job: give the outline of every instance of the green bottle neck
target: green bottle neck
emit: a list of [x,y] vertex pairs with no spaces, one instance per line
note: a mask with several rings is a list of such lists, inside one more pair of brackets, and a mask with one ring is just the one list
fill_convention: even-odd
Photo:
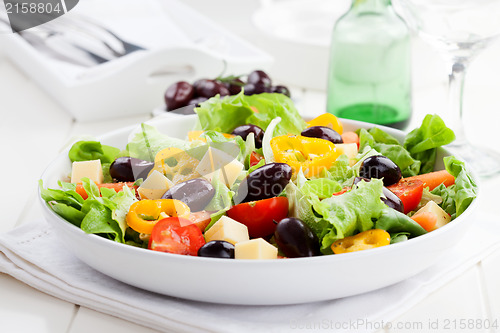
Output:
[[352,0],[351,11],[359,13],[366,12],[371,12],[380,13],[386,11],[388,7],[391,7],[391,0]]

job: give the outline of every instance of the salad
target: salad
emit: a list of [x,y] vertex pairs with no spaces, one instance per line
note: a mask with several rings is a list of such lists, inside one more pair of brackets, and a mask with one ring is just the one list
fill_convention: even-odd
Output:
[[438,115],[427,115],[419,128],[408,133],[402,143],[378,127],[344,132],[341,120],[330,114],[323,114],[307,123],[302,119],[290,98],[282,94],[266,93],[248,96],[241,93],[231,96],[210,98],[196,107],[197,123],[184,140],[161,133],[153,126],[141,123],[140,130],[132,134],[126,147],[111,147],[96,141],[78,141],[70,148],[68,156],[72,163],[71,175],[59,181],[59,188],[48,188],[40,181],[41,196],[55,213],[90,234],[96,234],[114,241],[151,250],[193,256],[245,259],[267,259],[335,255],[385,246],[420,236],[443,226],[462,214],[476,197],[477,186],[462,161],[452,156],[444,157],[445,170],[434,171],[438,148],[452,142],[455,136]]

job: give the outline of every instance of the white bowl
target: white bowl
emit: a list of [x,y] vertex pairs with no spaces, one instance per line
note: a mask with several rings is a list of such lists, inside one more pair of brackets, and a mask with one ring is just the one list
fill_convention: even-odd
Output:
[[[95,269],[118,280],[143,289],[167,295],[193,300],[220,303],[250,305],[270,305],[302,303],[332,299],[355,295],[388,286],[411,277],[429,267],[443,254],[457,243],[471,223],[470,216],[476,205],[477,200],[458,218],[440,229],[404,242],[370,250],[339,255],[277,260],[234,260],[194,257],[157,252],[117,243],[95,235],[90,235],[55,214],[41,198],[45,219],[57,230],[66,247],[80,259]],[[184,138],[194,124],[195,115],[175,118],[161,118],[149,122],[168,135]],[[57,187],[57,181],[67,175],[70,169],[70,162],[65,152],[52,162],[42,176],[45,187]],[[102,136],[102,143],[124,148],[129,134],[134,128],[126,128]],[[343,120],[346,131],[362,127],[369,128],[374,125],[355,121]],[[403,132],[389,128],[383,129],[399,139],[403,137]],[[449,152],[441,148],[438,154],[438,162]],[[443,168],[442,161],[435,168]]]

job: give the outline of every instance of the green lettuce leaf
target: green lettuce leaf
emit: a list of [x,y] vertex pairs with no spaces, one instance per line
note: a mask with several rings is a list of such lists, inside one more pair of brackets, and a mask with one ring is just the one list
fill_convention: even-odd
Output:
[[248,161],[250,153],[255,150],[255,142],[253,133],[250,133],[247,137],[245,141],[241,136],[236,136],[233,138],[227,138],[219,132],[212,130],[208,130],[204,134],[208,141],[208,145],[212,147],[220,150],[235,158],[240,162],[244,164],[247,159]]
[[101,160],[102,164],[108,163],[112,163],[120,152],[120,149],[111,146],[103,145],[97,141],[78,141],[72,145],[68,154],[69,158],[72,162],[78,161]]
[[432,115],[426,115],[420,127],[411,131],[406,137],[403,145],[410,153],[412,157],[421,162],[421,166],[419,172],[420,174],[432,172],[433,171],[436,158],[437,148],[449,144],[455,140],[455,135],[452,130],[447,127],[442,119],[437,115]]
[[215,175],[212,179],[211,183],[215,190],[214,196],[207,206],[206,205],[205,210],[209,211],[213,211],[226,210],[230,208],[232,204],[232,200],[234,192],[229,189],[220,179],[220,169],[215,171]]
[[455,200],[456,194],[455,190],[456,186],[454,185],[447,187],[443,184],[441,184],[435,188],[430,193],[439,196],[442,200],[440,204],[439,203],[440,207],[454,219],[456,216],[456,205]]
[[314,231],[320,240],[322,253],[327,254],[332,254],[330,246],[334,241],[372,228],[374,224],[373,220],[378,218],[387,207],[380,199],[383,185],[381,180],[373,180],[370,182],[362,182],[358,183],[358,187],[341,195],[331,197],[321,200],[317,196],[303,193],[301,189],[291,181],[287,186],[285,190],[291,206],[290,215],[301,219]]
[[230,133],[238,126],[246,124],[248,118],[252,116],[254,112],[250,107],[244,94],[241,93],[236,95],[221,98],[218,96],[211,98],[200,104],[200,106],[194,109],[198,116],[200,124],[203,130],[215,130],[224,133]]
[[443,200],[441,206],[453,219],[461,215],[469,206],[477,196],[477,185],[466,168],[465,163],[452,156],[446,156],[444,160],[445,167],[448,172],[455,177],[455,184],[448,187],[446,187],[442,184],[434,189],[431,193],[441,196]]
[[411,131],[406,137],[404,143],[404,147],[412,154],[416,154],[438,147],[449,144],[455,139],[455,135],[451,129],[447,128],[443,120],[437,115],[432,115],[428,114],[425,117],[420,127]]
[[212,98],[202,103],[194,110],[198,115],[202,130],[214,130],[226,133],[230,133],[238,126],[248,124],[253,124],[265,129],[274,118],[281,117],[282,121],[278,125],[275,131],[275,135],[280,135],[289,133],[298,134],[306,127],[306,123],[299,114],[291,99],[282,94],[272,93],[266,93],[247,96],[242,92],[236,95],[222,98],[218,96]]
[[200,144],[198,143],[194,143],[177,138],[173,138],[159,132],[157,128],[143,123],[141,125],[142,131],[134,135],[132,139],[128,144],[127,147],[130,157],[138,158],[144,160],[152,162],[158,152],[167,147],[173,147],[181,149],[185,151]]
[[289,201],[289,216],[299,218],[311,228],[316,235],[321,239],[324,233],[326,233],[330,225],[330,223],[326,220],[321,218],[321,216],[317,215],[313,209],[313,203],[320,200],[313,196],[304,194],[291,180],[284,190]]
[[309,195],[316,196],[320,199],[330,198],[333,194],[342,190],[342,186],[337,182],[333,180],[326,178],[316,178],[318,179],[313,179],[306,181],[300,189],[305,195]]
[[321,250],[324,254],[331,254],[331,244],[337,240],[364,231],[374,228],[384,229],[394,236],[394,241],[401,241],[427,233],[424,229],[407,216],[385,205],[380,199],[382,195],[383,181],[375,179],[369,182],[360,181],[357,187],[339,196],[331,196],[321,201],[314,191],[310,191],[307,184],[313,180],[305,181],[302,185],[291,182],[286,186],[286,193],[290,203],[290,215],[301,219],[314,231],[320,240]]
[[91,199],[86,201],[82,210],[86,217],[82,220],[81,229],[87,233],[92,234],[108,234],[110,238],[118,242],[120,241],[120,237],[121,231],[119,225],[112,219],[111,214],[111,210],[109,209],[99,201]]
[[427,115],[424,119],[420,127],[410,132],[405,138],[403,145],[400,144],[396,138],[376,127],[367,130],[361,129],[357,131],[360,138],[360,151],[369,146],[390,159],[400,167],[403,177],[408,177],[433,171],[437,153],[437,148],[450,143],[455,139],[455,135],[451,129],[447,128],[442,119],[436,115]]
[[95,183],[87,178],[82,178],[82,184],[89,197],[85,201],[75,190],[77,185],[71,183],[59,182],[60,189],[44,189],[42,180],[39,181],[40,192],[42,197],[53,211],[71,223],[79,227],[85,232],[103,235],[115,241],[123,243],[127,227],[126,216],[131,205],[136,201],[135,191],[126,186],[118,193],[113,189],[104,188],[99,189]]
[[81,211],[86,215],[82,221],[81,228],[84,232],[91,234],[103,234],[114,241],[123,242],[124,235],[117,221],[112,218],[112,210],[116,208],[116,204],[106,197],[101,197],[99,189],[93,181],[87,178],[82,178],[82,184],[88,196],[83,205]]
[[333,165],[328,170],[324,169],[319,173],[319,178],[325,178],[339,183],[342,188],[347,186],[351,186],[355,176],[355,170],[349,164],[349,159],[347,155],[341,154],[337,159]]
[[389,158],[400,167],[402,173],[405,177],[417,175],[420,169],[421,162],[414,159],[408,151],[393,137],[376,127],[369,130],[363,129],[358,130],[358,134],[360,139],[360,151],[364,151],[367,147],[371,147],[381,154]]
[[64,203],[60,203],[53,201],[55,202],[49,202],[49,205],[52,210],[66,220],[78,227],[80,227],[83,219],[84,219],[85,215],[85,214],[80,211],[80,210],[73,207],[65,204]]
[[396,233],[406,233],[410,238],[422,235],[428,233],[421,226],[406,215],[400,212],[386,206],[386,209],[384,209],[375,224],[375,228],[385,230],[391,234]]
[[407,241],[408,239],[409,234],[407,233],[394,233],[396,234],[391,234],[391,237],[390,244],[393,244],[401,242]]
[[[117,222],[120,228],[121,232],[121,240],[123,243],[125,234],[128,226],[126,220],[126,216],[132,204],[137,201],[136,195],[134,190],[129,188],[128,186],[124,186],[121,192],[116,193],[109,198],[114,202],[116,206],[111,209],[112,213],[111,218]],[[102,194],[103,187],[101,191]]]
[[380,199],[383,185],[382,180],[374,179],[369,182],[362,181],[358,183],[356,188],[341,195],[328,198],[321,201],[317,200],[313,204],[314,211],[330,224],[323,236],[321,240],[321,249],[323,253],[331,253],[330,245],[337,240],[354,234],[360,232],[372,229],[374,224],[373,220],[378,219],[387,207]]
[[298,112],[292,100],[285,95],[277,93],[264,93],[262,94],[256,94],[249,96],[245,96],[249,105],[256,108],[259,112],[254,112],[250,118],[249,116],[249,123],[254,124],[264,129],[268,126],[273,119],[279,117],[283,120],[276,126],[274,133],[275,136],[289,134],[300,134],[301,132],[307,125]]
[[85,200],[75,191],[76,187],[76,184],[67,183],[63,182],[59,182],[61,189],[47,189],[43,187],[43,181],[39,179],[39,187],[41,196],[44,201],[49,202],[53,202],[61,203],[74,208],[80,210]]

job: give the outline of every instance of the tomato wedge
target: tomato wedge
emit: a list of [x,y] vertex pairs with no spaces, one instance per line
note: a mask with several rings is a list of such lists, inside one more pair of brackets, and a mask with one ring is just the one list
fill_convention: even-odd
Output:
[[175,217],[168,217],[157,222],[153,228],[148,247],[150,249],[156,251],[185,255],[197,256],[198,249],[205,244],[205,240],[201,231],[197,226],[187,219]]
[[418,205],[421,200],[424,186],[423,182],[419,180],[414,180],[402,179],[397,183],[386,187],[391,191],[402,201],[404,209],[404,213],[406,214],[416,209]]
[[249,162],[250,167],[251,167],[259,163],[259,161],[263,159],[263,156],[258,153],[254,151],[252,153],[251,151]]
[[252,238],[266,237],[274,233],[276,226],[275,221],[277,222],[288,216],[288,199],[285,197],[275,197],[267,199],[261,200],[238,204],[230,208],[227,212],[227,216],[247,226],[248,227],[249,235]]

